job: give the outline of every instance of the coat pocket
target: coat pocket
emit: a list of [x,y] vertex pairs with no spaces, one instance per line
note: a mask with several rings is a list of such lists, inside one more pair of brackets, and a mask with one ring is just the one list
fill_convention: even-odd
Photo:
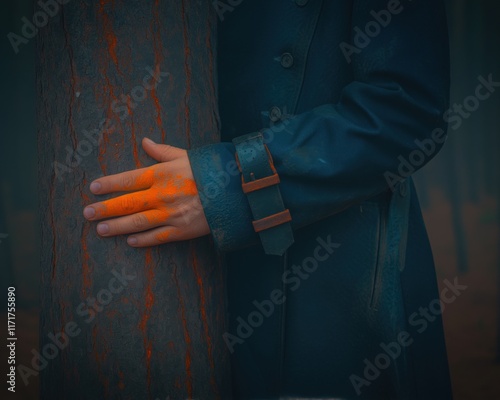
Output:
[[376,253],[374,256],[374,263],[372,284],[370,298],[369,308],[377,312],[381,289],[383,288],[383,270],[385,261],[387,257],[387,208],[386,204],[381,203],[377,205],[378,211],[377,245]]
[[369,308],[378,312],[382,301],[385,302],[384,309],[388,308],[392,309],[391,303],[397,298],[401,298],[400,273],[404,269],[407,243],[409,204],[410,200],[409,179],[405,181],[399,184],[398,190],[392,193],[388,202],[379,204],[378,246],[375,265],[373,275],[373,280]]

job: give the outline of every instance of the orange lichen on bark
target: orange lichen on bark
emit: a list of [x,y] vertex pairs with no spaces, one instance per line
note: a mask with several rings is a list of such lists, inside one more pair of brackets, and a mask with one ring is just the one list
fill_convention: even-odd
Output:
[[154,304],[154,294],[152,288],[154,280],[154,271],[153,267],[152,250],[147,248],[145,256],[146,272],[146,279],[147,279],[145,291],[145,310],[142,318],[139,324],[139,328],[143,334],[146,359],[147,382],[148,392],[150,388],[151,378],[151,366],[152,344],[147,331],[147,325],[151,315],[151,311]]
[[131,140],[132,144],[132,150],[134,161],[136,168],[140,168],[141,164],[140,162],[138,149],[137,140],[135,132],[135,126],[133,118],[133,114],[132,110],[130,97],[128,97],[127,100],[127,110],[130,121]]
[[117,37],[112,28],[111,22],[105,8],[109,4],[114,5],[114,0],[100,0],[100,4],[99,11],[103,19],[104,31],[104,36],[106,40],[109,54],[118,72],[120,73],[118,59],[116,50],[118,41]]
[[107,39],[109,53],[118,71],[119,71],[119,67],[117,54],[116,52],[117,42],[117,38],[115,34],[114,34],[112,30],[108,31],[110,32],[106,32],[106,41]]
[[160,102],[156,92],[156,88],[152,88],[154,89],[151,89],[151,97],[153,101],[155,107],[156,113],[156,123],[161,132],[162,143],[166,140],[166,134],[165,130],[163,126],[162,116],[162,112]]
[[125,388],[124,379],[124,373],[120,370],[118,370],[119,380],[118,386],[120,390],[123,390]]
[[185,89],[184,104],[185,123],[187,143],[189,148],[191,147],[190,130],[191,132],[190,119],[190,106],[191,84],[192,86],[191,77],[191,67],[190,62],[191,50],[189,45],[189,41],[187,25],[187,17],[185,7],[185,2],[186,1],[182,0],[181,4],[182,12],[183,28],[184,50],[184,68],[186,75],[185,83],[186,87]]
[[[153,41],[153,47],[155,63],[155,66],[159,66],[162,62],[163,56],[162,52],[164,47],[162,43],[161,32],[161,17],[159,8],[160,4],[159,0],[155,0],[153,6],[152,13],[153,17],[152,19],[151,30]],[[162,111],[159,98],[155,86],[151,90],[151,96],[156,112],[156,123],[161,133],[161,139],[164,144],[166,138],[166,134],[165,130],[163,126]]]
[[[109,348],[106,343],[101,332],[98,332],[98,326],[96,323],[92,328],[92,337],[91,341],[92,349],[97,369],[97,374],[103,386],[105,394],[105,398],[108,398],[107,394],[109,391],[109,377],[104,374],[102,366],[105,362],[108,355]],[[99,347],[103,350],[100,353],[98,347]]]
[[[99,7],[97,11],[102,27],[102,46],[98,49],[99,53],[97,57],[99,71],[105,81],[98,83],[94,90],[96,96],[96,100],[101,103],[101,107],[106,110],[106,120],[113,124],[112,132],[102,129],[102,139],[99,145],[98,159],[101,170],[106,175],[107,169],[108,150],[114,150],[109,148],[110,142],[110,134],[116,131],[118,134],[124,131],[118,116],[112,111],[111,104],[118,99],[115,94],[117,91],[113,85],[110,76],[110,60],[119,74],[122,75],[119,66],[117,51],[118,40],[116,35],[113,30],[113,26],[107,10],[114,5],[114,0],[99,0]],[[122,152],[123,140],[116,142],[120,144],[119,148],[115,148],[113,153],[115,159],[117,160]],[[116,129],[119,124],[121,129]]]
[[[82,229],[81,244],[82,266],[82,293],[83,297],[87,296],[91,288],[92,284],[92,276],[93,270],[90,264],[90,257],[87,242],[87,238],[90,230],[90,226],[88,224],[84,224]],[[90,199],[88,195],[83,191],[81,193],[82,199],[84,203],[88,203]],[[82,183],[82,187],[86,187],[87,182],[85,178]]]
[[177,296],[179,303],[181,322],[182,320],[183,333],[186,346],[185,361],[186,379],[186,383],[188,398],[192,398],[192,383],[191,360],[191,338],[189,332],[184,303],[179,283],[176,272],[178,267],[174,264],[173,279],[176,286],[177,292]]
[[198,259],[197,261],[195,250],[191,248],[193,257],[192,260],[193,270],[197,283],[199,291],[200,307],[201,320],[202,322],[204,336],[207,344],[207,351],[208,359],[210,364],[211,372],[211,377],[210,382],[215,394],[216,398],[220,398],[217,386],[215,376],[215,367],[213,355],[213,350],[212,339],[210,334],[209,327],[208,318],[206,310],[206,299],[202,276],[201,275],[198,266]]

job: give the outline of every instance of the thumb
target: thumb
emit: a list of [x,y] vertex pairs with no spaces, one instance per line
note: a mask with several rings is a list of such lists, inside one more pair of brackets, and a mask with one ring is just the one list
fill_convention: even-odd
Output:
[[171,161],[182,156],[184,154],[184,150],[179,148],[168,145],[162,144],[158,144],[147,138],[142,139],[142,145],[147,154],[153,158],[157,161],[162,162]]

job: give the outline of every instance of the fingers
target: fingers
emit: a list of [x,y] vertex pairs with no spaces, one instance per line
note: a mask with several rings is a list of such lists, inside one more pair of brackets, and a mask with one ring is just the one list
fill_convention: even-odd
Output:
[[127,238],[127,242],[130,246],[135,247],[145,247],[154,246],[165,243],[179,240],[183,240],[177,233],[177,228],[170,226],[165,226],[157,228],[144,232],[132,235]]
[[97,195],[119,192],[133,192],[87,206],[84,210],[84,217],[88,220],[95,221],[111,218],[98,224],[97,229],[98,234],[104,237],[133,233],[127,240],[130,245],[136,247],[143,247],[152,246],[175,240],[184,240],[185,233],[172,226],[165,226],[166,222],[170,224],[178,218],[180,211],[176,205],[182,203],[183,196],[196,195],[197,191],[192,177],[192,173],[183,179],[180,172],[173,178],[170,169],[182,171],[186,162],[190,173],[186,150],[163,144],[157,144],[150,140],[145,138],[142,144],[148,155],[161,162],[176,161],[170,164],[158,164],[154,166],[125,172],[100,178],[92,182],[90,186],[91,192]]
[[156,160],[162,162],[171,161],[182,156],[185,152],[185,150],[175,147],[168,145],[162,144],[158,144],[147,138],[143,138],[142,145],[147,154]]
[[112,199],[97,203],[91,204],[84,209],[84,217],[89,220],[97,220],[114,217],[128,215],[144,211],[154,207],[154,199],[149,198],[146,194],[146,192],[137,192],[135,193],[126,194]]
[[165,225],[169,217],[168,212],[157,210],[149,210],[102,222],[97,225],[97,231],[99,235],[105,237],[140,232]]
[[114,192],[133,191],[146,189],[152,186],[154,182],[154,170],[151,168],[143,168],[141,169],[133,170],[113,175],[106,176],[95,180],[91,183],[90,188],[91,192],[95,194],[105,194]]

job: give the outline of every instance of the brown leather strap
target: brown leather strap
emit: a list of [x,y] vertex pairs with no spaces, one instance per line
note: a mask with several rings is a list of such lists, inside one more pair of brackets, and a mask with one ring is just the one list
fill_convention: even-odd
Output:
[[255,232],[259,232],[288,222],[292,220],[290,213],[288,209],[286,210],[258,220],[252,221]]
[[242,188],[244,193],[246,194],[266,187],[279,184],[280,180],[278,174],[276,173],[272,175],[262,178],[247,182],[245,182],[242,175]]

